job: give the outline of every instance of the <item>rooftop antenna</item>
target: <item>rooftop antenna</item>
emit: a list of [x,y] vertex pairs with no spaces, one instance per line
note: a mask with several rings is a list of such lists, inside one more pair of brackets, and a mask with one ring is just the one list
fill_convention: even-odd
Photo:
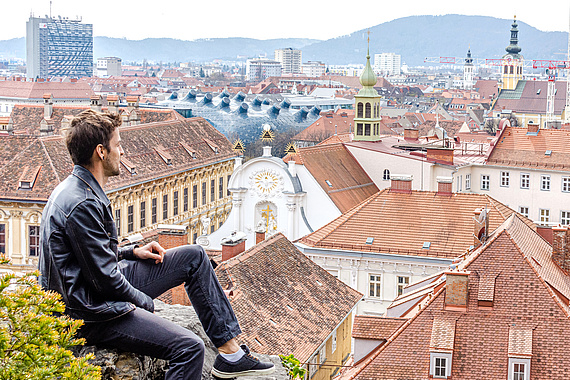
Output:
[[51,20],[52,17],[52,0],[50,0],[50,12],[49,14]]

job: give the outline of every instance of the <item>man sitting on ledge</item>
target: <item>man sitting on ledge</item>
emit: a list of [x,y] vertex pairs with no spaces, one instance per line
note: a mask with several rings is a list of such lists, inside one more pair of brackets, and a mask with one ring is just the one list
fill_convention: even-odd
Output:
[[168,290],[183,283],[190,300],[207,334],[219,351],[212,370],[213,375],[222,378],[273,373],[274,364],[261,362],[250,354],[247,346],[237,344],[236,336],[242,332],[231,306],[220,285],[207,256],[200,246],[188,245],[166,250],[154,241],[142,247],[132,246],[118,249],[118,238],[109,200],[102,189],[109,177],[119,175],[123,150],[120,144],[119,127],[121,123],[121,116],[87,110],[74,118],[66,138],[67,148],[75,165],[72,174],[54,189],[43,212],[40,234],[40,283],[43,288],[59,292],[66,306],[66,312],[70,317],[86,321],[78,333],[90,344],[110,347],[139,354],[168,360],[170,366],[165,379],[201,379],[204,354],[204,343],[195,333],[155,315],[153,299]]

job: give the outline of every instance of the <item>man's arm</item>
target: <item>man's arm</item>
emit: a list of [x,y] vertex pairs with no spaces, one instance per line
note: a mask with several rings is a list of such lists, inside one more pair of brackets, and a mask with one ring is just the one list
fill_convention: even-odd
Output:
[[66,232],[69,236],[72,248],[75,253],[83,274],[91,286],[101,295],[109,299],[127,301],[152,312],[154,308],[153,301],[149,296],[135,288],[129,283],[119,270],[115,253],[111,248],[111,241],[103,224],[101,211],[94,201],[86,200],[78,205],[68,219],[66,226]]

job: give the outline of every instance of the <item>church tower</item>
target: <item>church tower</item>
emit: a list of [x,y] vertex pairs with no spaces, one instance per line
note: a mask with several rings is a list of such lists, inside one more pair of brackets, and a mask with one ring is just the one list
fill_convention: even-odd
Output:
[[471,56],[471,52],[469,47],[467,54],[464,67],[463,84],[463,88],[466,90],[472,90],[474,85],[473,81],[474,75],[474,71],[473,60]]
[[377,78],[371,66],[370,61],[369,47],[368,45],[367,60],[366,65],[360,77],[360,82],[363,87],[355,97],[355,116],[354,120],[355,130],[353,141],[376,141],[380,140],[380,123],[381,119],[380,114],[380,96],[373,86],[377,83]]
[[518,32],[516,19],[515,15],[511,30],[510,44],[506,48],[507,53],[502,58],[502,89],[512,90],[516,88],[518,81],[523,78],[523,56],[519,54],[521,49],[518,45]]

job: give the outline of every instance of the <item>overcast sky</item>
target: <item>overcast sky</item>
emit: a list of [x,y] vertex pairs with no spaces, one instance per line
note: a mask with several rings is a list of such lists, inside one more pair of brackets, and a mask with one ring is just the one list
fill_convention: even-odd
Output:
[[[434,15],[457,14],[490,16],[503,19],[512,19],[516,13],[517,19],[543,31],[569,31],[570,2],[566,0],[535,1],[477,0],[401,0],[397,1],[381,0],[339,1],[283,0],[151,0],[126,1],[121,0],[52,0],[51,15],[71,18],[82,17],[84,22],[94,24],[94,35],[133,39],[168,37],[184,40],[191,40],[200,38],[245,37],[261,39],[282,38],[301,38],[328,39],[341,36],[399,18],[414,15]],[[32,11],[35,16],[42,16],[50,13],[50,0],[2,0],[11,2],[0,14],[0,40],[25,36],[25,25]]]

